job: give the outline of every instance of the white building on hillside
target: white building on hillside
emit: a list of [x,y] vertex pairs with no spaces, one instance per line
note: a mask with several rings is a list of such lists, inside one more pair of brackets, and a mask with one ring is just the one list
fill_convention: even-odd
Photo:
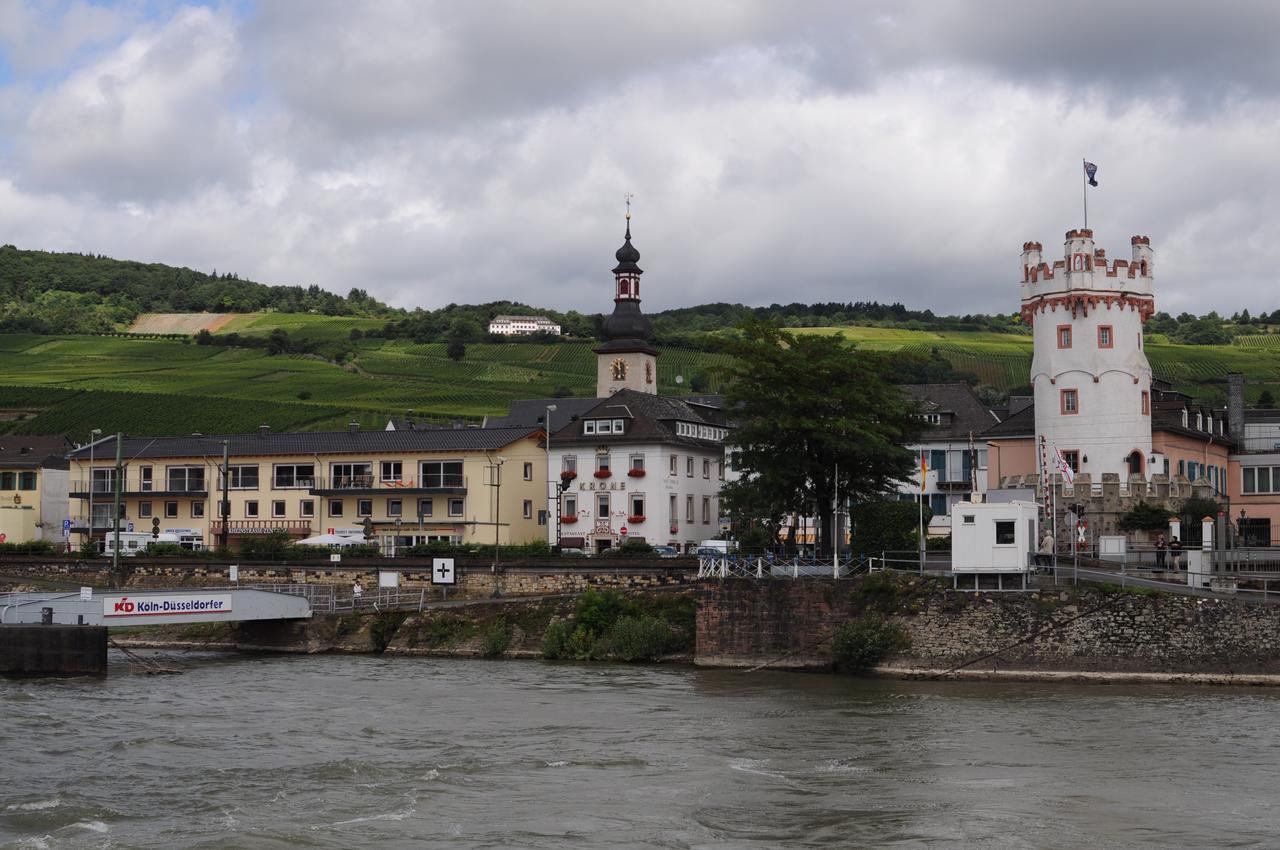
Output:
[[557,335],[561,334],[561,326],[545,316],[524,316],[500,315],[495,317],[489,322],[488,332],[492,334],[511,335],[546,333]]

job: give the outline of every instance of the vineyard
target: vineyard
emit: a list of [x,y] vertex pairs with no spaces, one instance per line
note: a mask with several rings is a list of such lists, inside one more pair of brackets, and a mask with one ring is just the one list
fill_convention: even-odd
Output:
[[[353,419],[366,427],[384,427],[387,418],[413,410],[416,417],[473,419],[505,412],[513,399],[546,397],[560,391],[580,396],[594,393],[596,374],[592,344],[582,342],[547,345],[473,344],[460,362],[447,358],[443,345],[366,339],[351,343],[356,356],[341,366],[312,355],[267,355],[263,350],[196,345],[187,340],[118,337],[0,335],[0,431],[79,434],[93,428],[151,435],[250,430],[265,423],[280,431],[340,428]],[[659,359],[658,379],[661,392],[687,391],[693,375],[704,375],[714,388],[714,368],[729,361],[722,355],[672,350]]]
[[[0,431],[81,435],[93,427],[145,435],[245,431],[266,423],[278,430],[336,429],[355,419],[365,427],[383,427],[387,418],[413,410],[416,417],[475,419],[505,412],[511,400],[565,393],[581,397],[594,393],[596,374],[591,342],[571,341],[552,344],[471,344],[459,362],[447,357],[442,343],[420,344],[405,340],[349,339],[352,328],[368,329],[375,320],[323,316],[266,313],[235,317],[221,332],[264,333],[282,326],[300,338],[345,340],[352,356],[340,364],[309,354],[268,356],[263,349],[195,345],[191,340],[119,336],[76,336],[0,335]],[[1003,392],[1026,387],[1031,357],[1031,337],[984,332],[941,332],[851,327],[798,330],[803,333],[837,333],[865,349],[941,355],[957,370]],[[1244,372],[1249,400],[1268,389],[1280,395],[1280,335],[1242,336],[1231,346],[1186,346],[1149,340],[1146,351],[1156,376],[1207,402],[1223,402],[1226,372]],[[730,362],[726,355],[667,348],[658,361],[658,391],[671,394],[691,392],[695,377],[712,392],[721,389],[717,370]]]

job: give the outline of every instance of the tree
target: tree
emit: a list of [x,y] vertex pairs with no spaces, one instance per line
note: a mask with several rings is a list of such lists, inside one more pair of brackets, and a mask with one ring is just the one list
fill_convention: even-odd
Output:
[[836,492],[857,504],[885,498],[913,473],[915,454],[906,446],[918,440],[924,426],[911,399],[884,379],[879,363],[835,335],[792,335],[771,324],[751,320],[727,349],[735,360],[724,370],[728,385],[727,402],[737,424],[731,439],[735,463],[743,478],[724,487],[724,497],[730,509],[769,503],[788,512],[818,516],[823,551],[829,555],[833,550],[832,515]]
[[1275,407],[1275,400],[1273,395],[1269,389],[1264,389],[1257,399],[1257,407],[1264,409],[1271,409]]
[[465,357],[466,351],[466,343],[461,339],[457,337],[453,337],[449,339],[446,348],[446,353],[449,358],[455,361],[460,361]]
[[284,329],[280,328],[273,329],[268,337],[267,348],[267,355],[277,355],[287,353],[290,349],[290,342],[288,334]]

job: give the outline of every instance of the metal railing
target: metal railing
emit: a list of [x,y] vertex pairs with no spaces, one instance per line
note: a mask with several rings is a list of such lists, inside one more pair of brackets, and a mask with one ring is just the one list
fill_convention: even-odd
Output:
[[392,479],[384,479],[374,475],[333,476],[308,479],[310,488],[319,491],[341,491],[345,490],[386,492],[390,494],[400,491],[435,490],[467,490],[467,476],[450,474],[431,474],[417,478],[411,477]]
[[314,613],[351,613],[416,610],[421,611],[428,600],[428,588],[410,589],[388,588],[373,588],[356,596],[352,589],[322,584],[255,584],[238,586],[244,588],[304,597],[310,603]]
[[765,554],[751,555],[699,556],[697,579],[726,578],[784,578],[819,577],[840,579],[867,572],[870,559],[861,555],[847,555],[837,559],[802,556],[783,557]]

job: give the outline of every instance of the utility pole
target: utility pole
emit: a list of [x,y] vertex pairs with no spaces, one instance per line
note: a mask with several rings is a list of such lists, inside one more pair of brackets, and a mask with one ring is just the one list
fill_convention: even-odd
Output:
[[97,437],[101,435],[101,429],[92,429],[90,433],[90,441],[89,448],[90,456],[89,479],[88,485],[89,497],[88,541],[93,544],[93,522],[94,490],[94,449]]
[[220,503],[221,523],[219,538],[219,547],[224,550],[228,547],[229,525],[229,440],[222,440],[223,458],[221,471],[222,483],[222,494]]
[[114,530],[113,553],[113,573],[116,577],[120,577],[119,559],[120,555],[120,529],[119,525],[122,489],[123,470],[122,455],[122,432],[116,432],[116,456],[114,480],[114,496],[113,519]]
[[491,478],[490,486],[494,488],[495,495],[494,500],[494,523],[495,533],[494,556],[492,571],[494,584],[491,596],[495,598],[501,597],[498,573],[500,565],[500,502],[501,468],[505,460],[501,456],[490,462],[489,467]]

